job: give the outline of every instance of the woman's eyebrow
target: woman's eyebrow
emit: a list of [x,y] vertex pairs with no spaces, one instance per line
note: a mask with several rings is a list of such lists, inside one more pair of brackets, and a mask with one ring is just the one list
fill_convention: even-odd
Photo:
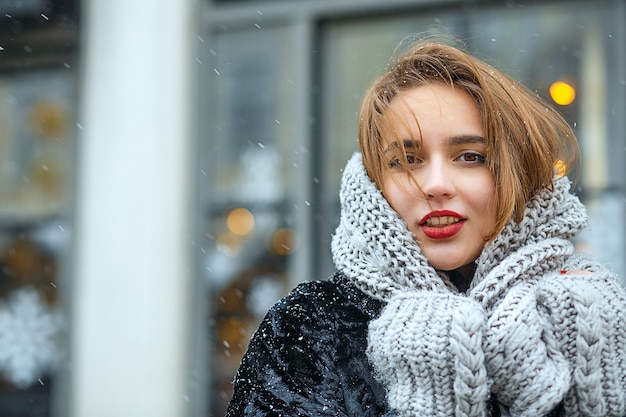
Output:
[[[402,142],[404,146],[404,148],[418,148],[419,146],[419,142],[415,140],[409,139],[403,139]],[[395,150],[401,147],[398,141],[394,141],[384,150],[384,154]]]
[[[460,135],[456,136],[453,136],[446,139],[446,144],[449,146],[455,146],[468,144],[485,143],[485,137],[478,135]],[[403,139],[402,142],[405,148],[419,148],[420,142],[412,139]],[[401,147],[398,141],[393,141],[386,149],[385,147],[384,154],[396,150]]]
[[461,135],[457,136],[453,136],[448,138],[446,142],[450,146],[463,145],[468,144],[481,143],[485,143],[485,138],[481,136],[477,135]]

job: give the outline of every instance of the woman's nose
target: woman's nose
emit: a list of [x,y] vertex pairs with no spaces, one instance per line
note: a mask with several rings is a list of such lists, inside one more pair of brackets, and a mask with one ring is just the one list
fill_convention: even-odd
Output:
[[427,164],[424,170],[419,182],[426,198],[430,200],[433,199],[450,198],[455,195],[454,174],[453,170],[442,161],[432,161]]

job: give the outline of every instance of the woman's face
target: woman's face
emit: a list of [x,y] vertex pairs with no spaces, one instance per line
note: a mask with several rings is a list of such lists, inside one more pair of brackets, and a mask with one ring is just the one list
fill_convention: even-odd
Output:
[[[383,192],[390,204],[404,220],[414,234],[423,254],[435,269],[450,271],[472,264],[480,254],[485,244],[485,237],[494,231],[496,225],[494,180],[485,163],[485,142],[480,113],[477,105],[468,93],[460,89],[441,84],[432,83],[401,92],[390,104],[387,121],[394,132],[393,137],[384,138]],[[398,142],[403,140],[406,150],[406,161],[402,161],[402,153]],[[405,174],[407,165],[413,181]]]

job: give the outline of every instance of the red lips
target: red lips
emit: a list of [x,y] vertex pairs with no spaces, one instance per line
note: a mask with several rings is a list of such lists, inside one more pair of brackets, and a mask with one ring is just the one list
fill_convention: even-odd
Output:
[[459,214],[455,212],[447,210],[441,210],[439,211],[433,211],[429,213],[421,219],[420,224],[425,235],[430,238],[435,239],[444,239],[449,238],[457,234],[461,230],[465,223],[465,219]]

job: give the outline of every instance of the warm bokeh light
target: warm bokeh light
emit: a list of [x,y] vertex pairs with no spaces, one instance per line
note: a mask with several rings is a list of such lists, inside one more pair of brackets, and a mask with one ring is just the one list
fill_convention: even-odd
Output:
[[231,211],[228,215],[226,221],[228,229],[234,234],[240,236],[245,236],[251,233],[254,228],[254,217],[250,211],[244,208],[236,208]]
[[575,100],[576,96],[576,91],[573,85],[564,81],[560,80],[555,82],[551,85],[549,90],[552,100],[557,104],[564,106],[571,104]]
[[558,160],[555,164],[554,167],[556,171],[556,173],[559,178],[565,176],[567,172],[567,167],[563,161],[562,160]]
[[242,238],[238,236],[231,232],[225,231],[227,232],[222,233],[217,237],[216,242],[217,248],[219,252],[225,255],[230,257],[234,257],[238,255],[241,251],[242,247]]
[[294,252],[297,246],[297,237],[293,230],[288,228],[280,228],[275,231],[272,236],[269,243],[270,250],[274,253],[280,255],[287,255]]

